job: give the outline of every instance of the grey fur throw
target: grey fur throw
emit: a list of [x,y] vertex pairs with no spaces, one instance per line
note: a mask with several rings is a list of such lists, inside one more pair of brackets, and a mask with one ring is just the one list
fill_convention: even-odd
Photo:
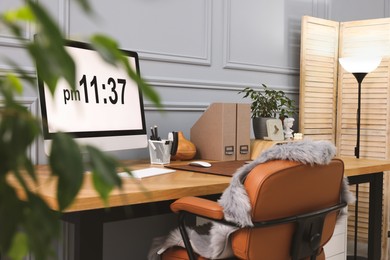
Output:
[[[223,193],[218,202],[223,208],[225,219],[236,224],[241,227],[253,226],[251,219],[251,208],[248,196],[244,187],[243,183],[248,173],[259,164],[272,160],[290,160],[312,165],[316,164],[325,165],[329,163],[336,156],[336,147],[330,142],[326,141],[322,141],[302,140],[304,141],[292,142],[281,145],[276,145],[265,151],[254,161],[238,169],[232,178],[230,185]],[[197,229],[205,227],[197,227],[188,230],[191,243],[195,252],[209,259],[219,259],[233,256],[229,241],[229,235],[238,228],[216,223],[212,223],[208,228],[208,233],[202,235]],[[175,229],[165,238],[160,238],[155,240],[149,253],[148,260],[154,260],[159,259],[159,254],[168,248],[177,245],[184,247],[179,230]],[[342,194],[341,200],[351,204],[355,198],[349,190],[347,180],[344,178]]]

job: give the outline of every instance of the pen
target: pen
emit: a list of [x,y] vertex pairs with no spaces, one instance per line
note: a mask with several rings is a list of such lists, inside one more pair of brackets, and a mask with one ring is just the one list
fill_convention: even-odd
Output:
[[154,127],[154,130],[155,140],[161,140],[158,134],[158,128],[156,124]]
[[156,137],[153,127],[150,127],[151,131],[151,135],[150,140],[156,140]]

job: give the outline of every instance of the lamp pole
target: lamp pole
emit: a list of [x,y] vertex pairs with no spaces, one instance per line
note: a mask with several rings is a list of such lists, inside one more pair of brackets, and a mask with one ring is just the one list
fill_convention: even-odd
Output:
[[355,150],[355,154],[356,158],[360,158],[360,128],[361,106],[361,84],[363,80],[367,74],[373,71],[380,65],[382,58],[380,57],[345,57],[339,59],[341,66],[347,71],[353,74],[356,79],[358,83],[358,98],[357,121],[357,140]]
[[356,73],[352,73],[356,79],[358,83],[358,99],[357,118],[357,140],[355,150],[355,154],[356,158],[359,158],[360,156],[360,128],[361,110],[361,84],[367,73],[354,72]]

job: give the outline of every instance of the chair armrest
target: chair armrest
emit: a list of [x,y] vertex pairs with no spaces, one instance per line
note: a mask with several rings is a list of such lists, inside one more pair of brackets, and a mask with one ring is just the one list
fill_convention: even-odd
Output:
[[222,220],[224,217],[223,208],[216,202],[209,200],[201,198],[195,197],[184,197],[177,200],[171,204],[171,210],[176,213],[180,211],[184,211],[189,212],[193,214],[217,220]]

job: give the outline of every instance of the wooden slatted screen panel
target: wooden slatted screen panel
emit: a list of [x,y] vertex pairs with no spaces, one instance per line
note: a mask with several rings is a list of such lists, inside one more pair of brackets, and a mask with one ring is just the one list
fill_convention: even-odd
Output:
[[[389,18],[340,23],[312,17],[304,16],[302,20],[301,45],[300,91],[300,105],[299,131],[311,139],[331,140],[335,142],[340,156],[354,156],[354,149],[356,142],[357,82],[353,75],[342,70],[338,62],[338,57],[369,55],[379,55],[383,57],[380,67],[374,72],[367,75],[362,84],[361,131],[360,158],[390,159],[390,121],[390,85],[389,81],[390,65],[390,22]],[[359,185],[359,210],[358,237],[361,242],[367,240],[368,224],[368,203],[369,195],[367,185]],[[387,241],[389,200],[388,191],[390,173],[385,173],[382,236],[382,260],[388,260]],[[354,230],[354,206],[350,205],[350,212],[348,233],[353,236]],[[353,191],[355,186],[350,186]]]
[[[362,83],[360,158],[383,159],[389,159],[390,101],[390,96],[389,75],[390,71],[389,60],[390,53],[389,49],[390,45],[390,19],[376,19],[351,22],[345,22],[340,24],[340,43],[339,53],[340,57],[359,56],[363,55],[376,56],[383,56],[382,64],[373,72],[368,74]],[[356,136],[357,132],[356,125],[358,83],[352,74],[344,71],[340,66],[338,85],[338,103],[336,141],[338,151],[341,156],[353,156],[356,143]],[[366,241],[368,229],[368,202],[369,198],[368,185],[359,185],[359,208],[358,237],[360,241]],[[387,194],[388,186],[388,178],[386,173],[384,185],[385,189],[384,199],[382,233],[382,259],[387,259],[387,250],[388,210],[388,198]],[[351,206],[348,226],[348,233],[353,237],[354,227],[354,206]]]
[[322,19],[306,16],[302,17],[301,46],[300,85],[300,97],[299,108],[300,106],[299,130],[304,136],[313,139],[329,140],[335,143],[336,120],[336,98],[338,43],[339,35],[339,23]]

